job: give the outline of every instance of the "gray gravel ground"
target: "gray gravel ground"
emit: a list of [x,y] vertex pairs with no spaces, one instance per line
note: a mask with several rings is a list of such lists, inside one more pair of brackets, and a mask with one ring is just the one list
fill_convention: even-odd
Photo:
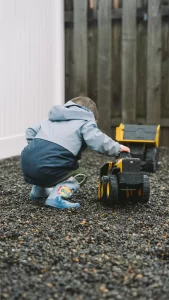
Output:
[[30,186],[24,183],[20,168],[20,157],[0,161],[0,200],[1,208],[0,247],[1,299],[28,299],[32,300],[39,299],[43,300],[62,299],[76,300],[87,299],[119,299],[128,299],[169,300],[169,148],[160,148],[160,167],[156,174],[150,174],[151,190],[150,202],[146,205],[138,204],[134,206],[130,205],[110,208],[103,207],[96,201],[97,187],[97,179],[100,167],[107,158],[93,152],[87,151],[83,154],[82,165],[88,169],[89,175],[88,183],[74,196],[73,200],[81,202],[81,206],[78,210],[62,211],[44,206],[44,202],[33,202],[29,200]]

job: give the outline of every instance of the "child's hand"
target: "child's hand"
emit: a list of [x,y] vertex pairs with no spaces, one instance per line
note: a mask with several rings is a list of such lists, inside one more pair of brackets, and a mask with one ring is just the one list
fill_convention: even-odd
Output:
[[129,152],[130,154],[130,149],[127,147],[123,145],[120,145],[120,152]]

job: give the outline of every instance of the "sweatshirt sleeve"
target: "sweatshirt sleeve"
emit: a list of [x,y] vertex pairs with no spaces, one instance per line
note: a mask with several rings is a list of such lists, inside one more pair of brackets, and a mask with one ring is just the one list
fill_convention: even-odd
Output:
[[109,156],[116,156],[119,154],[120,150],[120,144],[117,142],[116,142],[111,138],[102,132],[97,126],[93,121],[89,121],[85,123],[82,128],[82,133],[84,140],[89,148],[93,150]]
[[29,144],[34,138],[37,134],[40,129],[41,125],[40,127],[40,124],[37,124],[31,127],[27,128],[26,133],[26,139],[28,143]]

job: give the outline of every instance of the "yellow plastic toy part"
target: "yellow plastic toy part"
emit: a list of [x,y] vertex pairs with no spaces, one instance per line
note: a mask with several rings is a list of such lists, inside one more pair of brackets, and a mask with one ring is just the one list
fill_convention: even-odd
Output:
[[156,135],[155,142],[157,149],[159,145],[160,129],[160,125],[158,125],[156,131]]
[[155,140],[136,140],[128,139],[124,139],[124,128],[125,126],[122,122],[119,127],[116,127],[116,139],[118,142],[125,143],[151,143],[155,144],[155,145],[158,149],[159,143],[160,129],[160,125],[158,125],[156,129],[156,133]]

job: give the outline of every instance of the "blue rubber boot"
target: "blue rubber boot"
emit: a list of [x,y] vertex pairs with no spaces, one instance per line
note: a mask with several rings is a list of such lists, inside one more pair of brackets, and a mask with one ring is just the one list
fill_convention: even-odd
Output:
[[53,188],[42,188],[38,186],[34,185],[33,185],[32,189],[30,193],[29,198],[32,200],[41,200],[48,197],[50,194]]
[[78,203],[72,203],[64,199],[67,199],[71,197],[73,193],[77,191],[80,187],[79,183],[78,182],[74,177],[70,177],[69,179],[60,183],[55,186],[47,199],[46,198],[45,205],[47,206],[56,207],[54,208],[63,209],[76,208],[80,206],[80,204]]

